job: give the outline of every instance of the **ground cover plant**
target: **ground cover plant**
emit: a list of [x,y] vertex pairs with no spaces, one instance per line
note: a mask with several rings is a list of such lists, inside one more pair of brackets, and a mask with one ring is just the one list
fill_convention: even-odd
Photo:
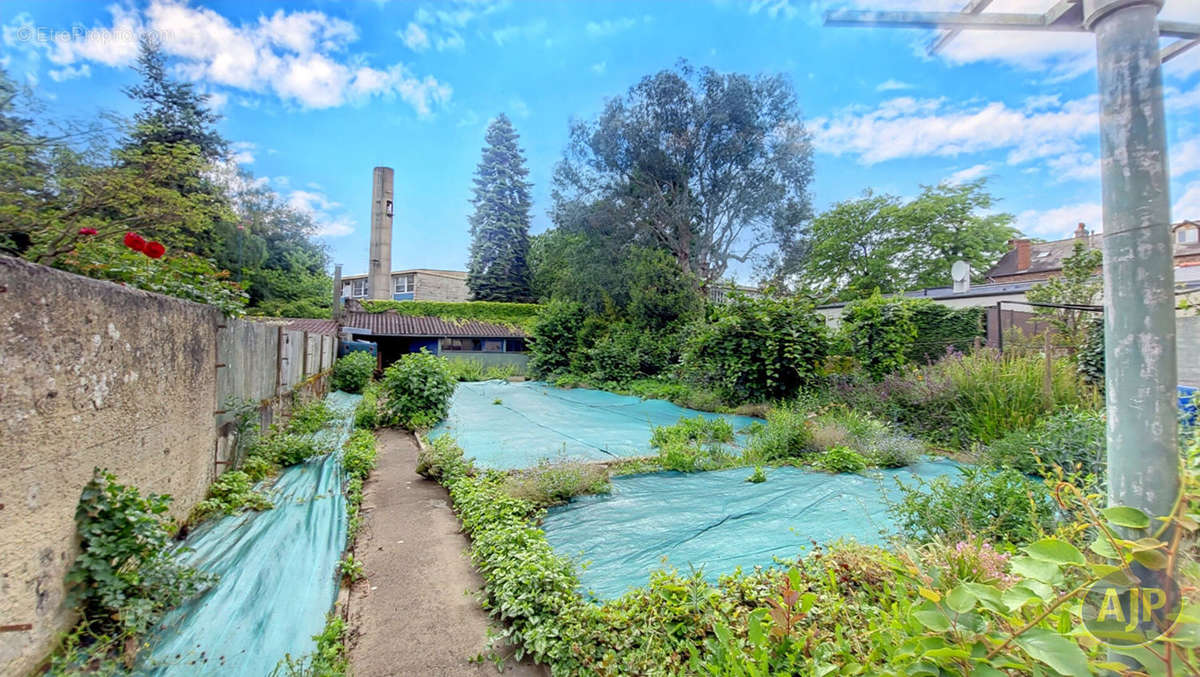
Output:
[[362,397],[355,409],[353,425],[357,428],[372,430],[380,426],[379,398],[381,391],[381,384],[373,381],[364,387],[362,391]]
[[446,417],[456,382],[447,359],[433,355],[422,349],[421,352],[407,354],[386,369],[381,384],[381,390],[385,398],[382,404],[383,419],[389,424],[402,426],[411,430],[429,428]]
[[350,393],[360,393],[370,382],[376,367],[376,358],[367,351],[353,351],[337,359],[334,364],[330,378],[330,389]]

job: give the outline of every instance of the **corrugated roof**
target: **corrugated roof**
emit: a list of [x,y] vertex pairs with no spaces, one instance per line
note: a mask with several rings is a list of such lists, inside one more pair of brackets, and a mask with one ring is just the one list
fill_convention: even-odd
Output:
[[523,338],[527,336],[520,330],[509,326],[470,320],[450,321],[435,317],[401,315],[391,311],[380,313],[357,312],[349,311],[344,314],[342,322],[343,327],[362,329],[373,336],[437,337],[460,338]]
[[338,325],[334,320],[330,319],[300,318],[286,319],[288,323],[285,327],[292,330],[308,331],[310,333],[336,336],[338,332]]

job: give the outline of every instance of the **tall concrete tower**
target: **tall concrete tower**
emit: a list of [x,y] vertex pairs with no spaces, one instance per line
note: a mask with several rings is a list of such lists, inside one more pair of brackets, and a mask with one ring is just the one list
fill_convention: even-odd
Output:
[[392,299],[391,276],[391,250],[393,215],[393,194],[394,172],[391,167],[374,167],[373,178],[368,284],[370,299]]

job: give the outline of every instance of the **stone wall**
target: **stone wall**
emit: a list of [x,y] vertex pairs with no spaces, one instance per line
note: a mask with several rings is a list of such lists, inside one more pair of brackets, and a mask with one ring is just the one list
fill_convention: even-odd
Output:
[[81,490],[97,466],[143,491],[173,495],[172,516],[183,518],[226,464],[231,415],[223,412],[228,401],[253,401],[267,419],[290,399],[279,375],[280,358],[292,354],[278,349],[281,336],[296,344],[299,370],[309,362],[308,376],[295,375],[290,385],[322,386],[319,370],[332,364],[333,337],[317,338],[315,357],[304,358],[305,333],[285,330],[279,325],[228,319],[212,307],[132,289],[0,256],[0,373],[0,612],[0,675],[26,675],[49,650],[58,634],[74,620],[65,602],[65,576],[78,552],[74,514]]
[[416,272],[415,277],[415,300],[425,301],[462,302],[470,300],[470,294],[464,278],[430,272]]

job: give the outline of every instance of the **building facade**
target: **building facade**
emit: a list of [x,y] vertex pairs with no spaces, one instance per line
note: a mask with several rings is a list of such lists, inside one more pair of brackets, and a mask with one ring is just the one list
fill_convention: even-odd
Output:
[[[463,271],[456,271],[429,269],[412,269],[391,272],[391,286],[390,291],[392,300],[464,302],[470,300],[470,294],[466,284],[467,273]],[[342,297],[362,300],[371,298],[368,276],[364,274],[347,276],[342,277]]]

